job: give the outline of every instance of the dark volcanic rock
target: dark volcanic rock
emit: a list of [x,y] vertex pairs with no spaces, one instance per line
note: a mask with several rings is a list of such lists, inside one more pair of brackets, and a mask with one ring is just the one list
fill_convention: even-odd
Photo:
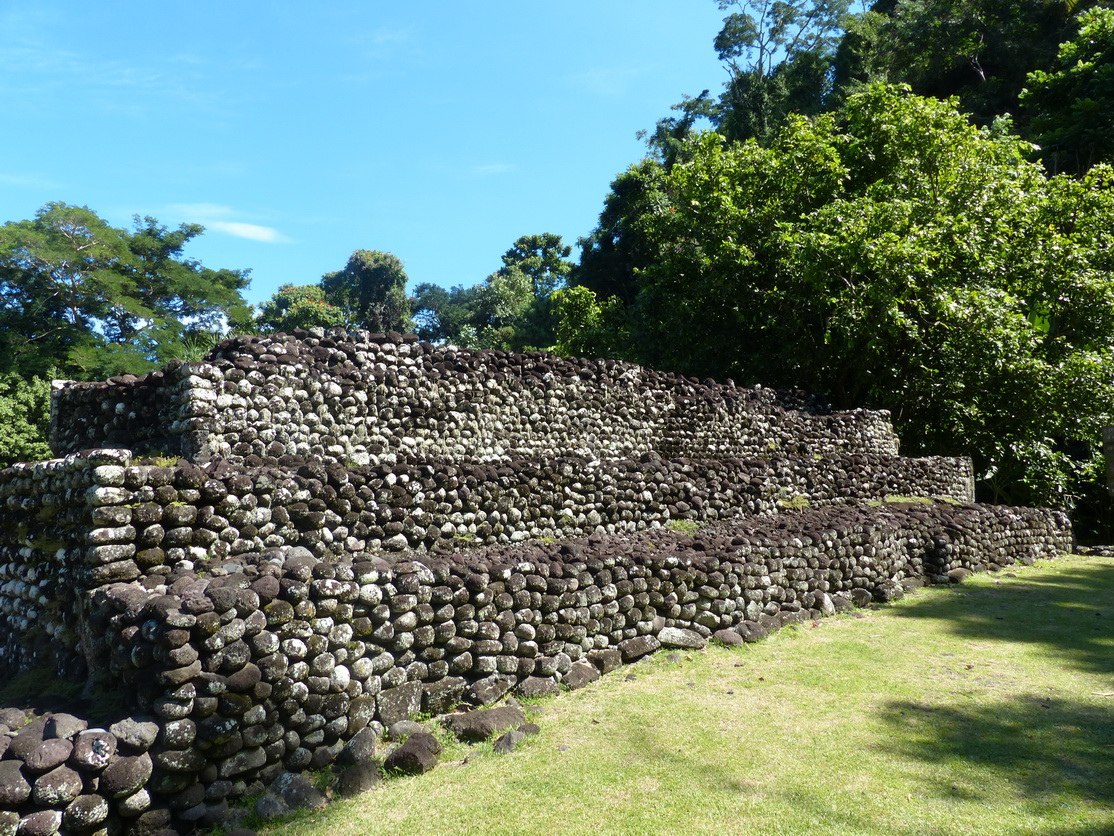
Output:
[[434,736],[427,733],[417,733],[410,737],[389,755],[384,762],[384,769],[388,772],[404,774],[422,774],[433,769],[438,760],[438,756],[441,751],[441,746]]
[[382,777],[379,765],[374,762],[365,762],[353,765],[343,770],[338,776],[336,790],[342,796],[352,796],[368,791],[378,784]]
[[459,739],[466,742],[476,742],[484,740],[499,732],[516,727],[527,721],[521,709],[516,706],[505,705],[489,709],[477,709],[459,714],[448,715],[442,718],[442,724]]
[[0,761],[0,804],[5,808],[14,810],[24,803],[31,795],[32,786],[21,768],[23,764],[16,760]]
[[585,662],[576,662],[571,665],[569,672],[565,676],[563,680],[564,684],[572,690],[581,688],[599,679],[600,675],[599,671],[592,665]]

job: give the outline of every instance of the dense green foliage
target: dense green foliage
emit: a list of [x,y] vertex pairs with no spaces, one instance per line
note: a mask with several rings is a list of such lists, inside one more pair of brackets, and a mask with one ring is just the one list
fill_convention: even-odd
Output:
[[625,329],[625,318],[622,306],[616,297],[608,297],[601,302],[595,292],[583,286],[572,286],[555,291],[552,297],[554,317],[556,321],[556,343],[553,350],[564,356],[611,357],[624,354],[630,338]]
[[6,223],[0,229],[0,465],[47,458],[50,378],[59,376],[98,380],[120,373],[141,373],[173,359],[192,356],[200,345],[212,345],[214,335],[251,322],[250,309],[240,294],[248,284],[247,271],[210,269],[182,255],[186,245],[204,230],[190,223],[171,230],[150,217],[136,218],[133,230],[114,228],[88,208],[57,202],[42,207],[33,219]]
[[343,269],[325,274],[317,284],[301,285],[285,284],[260,307],[255,325],[262,330],[288,332],[298,328],[347,326],[361,328],[380,333],[389,331],[408,332],[415,326],[411,318],[411,304],[405,292],[407,277],[401,260],[391,253],[372,250],[358,250],[352,253]]
[[304,285],[298,286],[286,284],[280,287],[273,297],[261,306],[256,324],[261,330],[291,332],[296,328],[329,327],[343,325],[346,319],[344,310],[326,301],[324,289],[319,285]]
[[848,0],[717,0],[721,10],[735,9],[724,18],[724,25],[713,43],[717,54],[728,68],[729,78],[714,117],[718,128],[729,139],[767,139],[789,113],[815,114],[824,110],[831,91],[830,83],[841,26],[850,6]]
[[[687,98],[647,137],[651,155],[615,178],[595,231],[581,240],[582,258],[573,280],[580,292],[558,297],[559,348],[600,351],[698,376],[733,376],[749,382],[809,388],[841,407],[889,407],[911,451],[972,455],[986,496],[1011,501],[1102,507],[1100,429],[1114,413],[1110,368],[1114,357],[1113,199],[1110,168],[1114,146],[1114,12],[1086,1],[876,0],[869,9],[822,1],[716,0],[728,14],[713,44],[730,76],[721,94]],[[1050,177],[1033,159],[1076,178]],[[698,131],[702,117],[716,133]]]
[[181,256],[184,246],[203,231],[201,226],[185,224],[172,231],[151,218],[136,219],[134,231],[113,228],[90,209],[53,202],[43,207],[32,220],[6,223],[0,229],[0,371],[13,370],[25,375],[41,374],[51,367],[62,373],[96,379],[122,372],[142,372],[173,357],[192,333],[205,332],[248,321],[250,312],[240,293],[248,285],[247,271],[213,270]]
[[[865,406],[892,409],[901,436],[913,452],[972,455],[981,478],[1002,500],[1071,504],[1071,493],[1097,472],[1099,451],[1087,448],[1114,413],[1114,388],[1108,371],[1114,347],[1114,188],[1110,169],[1096,167],[1085,179],[1051,178],[1027,158],[1029,146],[1013,136],[972,127],[952,103],[917,97],[899,89],[877,86],[853,96],[835,115],[792,119],[767,145],[730,143],[711,131],[689,137],[673,167],[643,163],[626,174],[654,199],[630,202],[635,212],[616,226],[645,260],[632,271],[636,290],[625,308],[626,356],[656,367],[815,391],[842,408]],[[576,316],[599,335],[599,308]]]
[[556,234],[544,233],[519,237],[502,257],[503,266],[486,278],[482,284],[466,288],[458,286],[449,290],[430,284],[418,285],[411,300],[419,336],[436,341],[443,341],[466,347],[522,350],[552,347],[556,341],[553,293],[566,285],[574,265],[567,260],[572,251]]
[[430,283],[422,283],[415,287],[411,302],[415,324],[415,332],[423,339],[434,342],[468,346],[474,343],[477,331],[472,321],[476,318],[480,284],[467,287],[457,285],[449,289]]
[[351,255],[343,270],[323,275],[320,285],[324,292],[325,300],[341,309],[346,323],[375,332],[397,331],[402,332],[411,330],[410,307],[405,288],[407,277],[401,261],[394,254],[373,250],[357,250]]
[[[715,0],[727,14],[713,45],[729,76],[718,98],[705,91],[674,106],[682,115],[661,120],[649,139],[651,148],[669,167],[678,140],[683,140],[700,117],[706,117],[718,132],[734,142],[754,137],[764,144],[772,139],[790,114],[813,115],[830,111],[863,86],[877,82],[907,84],[917,94],[941,98],[958,96],[961,109],[977,124],[990,125],[997,117],[1010,116],[1027,139],[1029,119],[1079,119],[1092,123],[1114,109],[1102,68],[1109,60],[1108,34],[1088,11],[1094,0],[1020,0],[880,0],[853,6],[844,0]],[[1066,125],[1056,132],[1058,157],[1091,149],[1087,127],[1072,131]],[[1077,32],[1079,18],[1087,22],[1089,32],[1057,60],[1057,50]],[[1024,87],[1042,87],[1053,85],[1046,95],[1031,96],[1025,109],[1018,104]],[[1034,126],[1033,138],[1051,138],[1048,124]],[[1084,167],[1102,158],[1080,153]],[[1049,79],[1048,72],[1065,77]]]
[[1050,65],[1059,45],[1071,31],[1069,4],[1061,0],[893,0],[874,3],[874,8],[886,15],[866,60],[881,71],[886,81],[908,83],[917,94],[939,97],[958,96],[961,108],[981,124],[989,124],[998,114],[1017,113],[1018,98],[1029,72]]
[[1101,8],[1082,14],[1080,30],[1072,39],[1061,45],[1058,57],[1051,71],[1038,70],[1030,74],[1023,98],[1026,108],[1035,114],[1032,120],[1032,136],[1041,147],[1044,160],[1051,169],[1079,173],[1102,161],[1114,161],[1114,9]]
[[50,376],[25,378],[14,372],[0,373],[0,468],[16,462],[37,461],[50,458],[50,451],[46,441],[49,429]]

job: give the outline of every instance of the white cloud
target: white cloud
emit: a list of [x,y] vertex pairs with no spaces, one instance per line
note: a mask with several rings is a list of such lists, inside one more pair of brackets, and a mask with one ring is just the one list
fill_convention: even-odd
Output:
[[291,240],[275,228],[233,219],[240,213],[227,205],[211,203],[194,203],[192,204],[174,204],[170,207],[173,212],[184,217],[191,222],[200,223],[208,229],[233,236],[263,243],[287,243]]
[[274,228],[253,224],[240,222],[210,221],[205,227],[234,236],[264,243],[286,243],[290,240]]

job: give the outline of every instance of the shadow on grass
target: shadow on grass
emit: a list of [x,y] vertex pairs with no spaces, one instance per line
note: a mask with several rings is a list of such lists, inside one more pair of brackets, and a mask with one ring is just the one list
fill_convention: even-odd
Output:
[[[1029,698],[1024,696],[972,708],[893,702],[884,709],[880,718],[893,727],[893,735],[877,748],[900,756],[943,766],[971,765],[987,778],[986,792],[993,795],[1002,783],[1010,784],[1027,800],[1057,805],[1066,800],[1107,804],[1114,802],[1114,716],[1109,709],[1070,700]],[[982,790],[960,780],[942,777],[926,790],[944,798],[980,800]]]
[[[1089,701],[1033,694],[972,707],[924,705],[913,702],[891,702],[880,717],[893,728],[893,736],[880,747],[897,755],[939,765],[972,765],[993,784],[1007,783],[1030,802],[1055,806],[1067,800],[1110,806],[1114,801],[1114,681],[1110,682],[1111,707]],[[961,586],[947,594],[914,599],[892,610],[897,618],[941,620],[956,636],[973,641],[1005,641],[1040,646],[1061,663],[1095,675],[1114,674],[1114,563],[1100,561],[1030,577],[1016,577],[1007,572],[989,582]],[[943,778],[927,790],[945,798],[979,798],[981,789]],[[1078,833],[1114,833],[1114,829],[1084,829]]]
[[994,576],[994,582],[959,586],[948,594],[921,597],[895,609],[893,614],[899,618],[943,620],[957,636],[977,640],[997,640],[1043,645],[1059,659],[1089,673],[1114,674],[1114,562],[1097,562],[1060,572],[1028,578],[1013,577],[1010,573]]

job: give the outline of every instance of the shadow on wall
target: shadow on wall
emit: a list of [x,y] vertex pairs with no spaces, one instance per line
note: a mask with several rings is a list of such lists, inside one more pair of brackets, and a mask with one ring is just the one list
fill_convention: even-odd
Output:
[[945,620],[957,636],[973,640],[997,640],[1042,645],[1060,659],[1068,661],[1089,673],[1114,674],[1114,647],[1110,644],[1114,630],[1114,563],[1097,563],[1091,566],[1025,580],[1012,578],[1006,583],[964,586],[950,595],[933,596],[894,611],[896,618]]

